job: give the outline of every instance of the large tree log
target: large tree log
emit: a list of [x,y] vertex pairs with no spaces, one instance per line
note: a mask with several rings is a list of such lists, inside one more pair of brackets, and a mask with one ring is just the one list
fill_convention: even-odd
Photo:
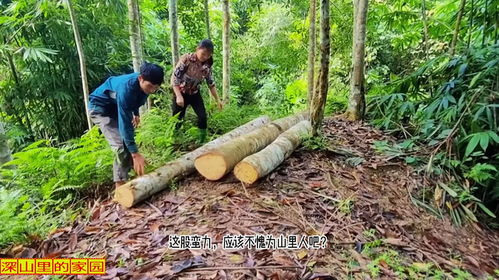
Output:
[[260,178],[265,176],[271,172],[281,164],[286,158],[290,156],[295,149],[302,143],[302,136],[310,134],[312,129],[310,122],[308,120],[304,120],[295,125],[276,138],[276,140],[259,152],[247,157],[237,164],[234,169],[234,173],[237,178],[244,183],[251,184],[255,182]]
[[195,171],[194,164],[194,159],[204,153],[239,136],[244,135],[271,122],[268,116],[262,116],[235,129],[214,140],[191,152],[177,159],[170,162],[151,173],[137,178],[118,188],[115,193],[115,201],[126,207],[130,207],[159,191],[167,187],[168,183],[175,179],[189,174]]
[[255,130],[247,134],[234,139],[222,145],[199,156],[195,161],[195,166],[197,171],[208,180],[218,180],[231,171],[237,163],[249,155],[257,152],[264,148],[272,142],[282,133],[300,121],[305,120],[306,112],[295,115],[279,119],[261,128]]

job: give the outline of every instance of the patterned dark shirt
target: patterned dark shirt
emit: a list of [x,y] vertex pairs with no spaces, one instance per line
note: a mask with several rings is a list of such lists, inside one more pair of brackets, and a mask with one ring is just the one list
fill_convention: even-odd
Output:
[[180,86],[181,93],[186,94],[193,95],[199,92],[201,81],[206,80],[207,84],[210,88],[216,85],[213,79],[211,66],[209,64],[200,62],[197,58],[196,53],[189,53],[181,56],[172,74],[171,81],[171,86]]

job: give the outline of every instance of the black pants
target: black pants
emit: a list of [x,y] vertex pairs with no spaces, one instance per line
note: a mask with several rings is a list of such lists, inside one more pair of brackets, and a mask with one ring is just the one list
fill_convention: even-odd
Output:
[[[193,95],[184,94],[182,95],[184,99],[184,107],[180,107],[176,102],[176,96],[173,97],[172,102],[172,114],[173,116],[179,113],[179,120],[183,120],[185,116],[186,110],[189,105],[191,105],[198,118],[198,123],[197,125],[199,129],[207,129],[207,116],[206,111],[201,94],[197,93]],[[177,127],[177,128],[181,126],[181,121]]]

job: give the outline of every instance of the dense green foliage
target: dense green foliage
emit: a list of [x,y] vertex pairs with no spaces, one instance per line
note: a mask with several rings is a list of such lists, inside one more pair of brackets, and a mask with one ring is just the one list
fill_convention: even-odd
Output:
[[[458,51],[454,55],[447,53],[447,46],[451,40],[452,32],[446,31],[441,22],[449,22],[451,26],[456,24],[454,14],[446,12],[452,9],[457,9],[457,2],[446,1],[439,3],[428,2],[433,15],[428,18],[428,50],[420,52],[415,48],[400,46],[396,44],[411,42],[412,37],[414,45],[420,42],[420,33],[398,33],[410,36],[401,41],[395,40],[391,44],[394,50],[405,50],[396,54],[398,59],[372,68],[371,75],[370,105],[368,109],[369,117],[374,124],[403,138],[410,139],[405,144],[392,148],[410,164],[423,164],[421,169],[426,175],[439,181],[438,185],[425,188],[416,202],[441,217],[442,211],[448,211],[456,224],[462,224],[466,220],[477,221],[476,213],[483,217],[495,218],[499,213],[499,172],[499,124],[497,115],[499,106],[499,53],[497,31],[497,5],[492,5],[487,1],[476,1],[468,2],[465,9],[462,26],[467,28],[458,29],[461,42],[457,45]],[[402,17],[407,24],[397,23],[387,30],[410,24],[421,24],[419,17]],[[410,156],[422,147],[426,147],[426,156],[420,157]],[[411,5],[405,5],[406,12],[411,12]],[[415,5],[412,10],[413,16],[419,7]],[[498,226],[497,222],[491,221],[490,225]],[[405,65],[406,69],[393,70]]]

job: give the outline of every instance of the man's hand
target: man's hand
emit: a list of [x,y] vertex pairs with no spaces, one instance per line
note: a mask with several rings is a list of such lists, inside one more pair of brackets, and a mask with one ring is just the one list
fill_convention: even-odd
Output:
[[140,122],[140,116],[133,116],[132,123],[135,129],[136,128],[139,126]]
[[184,100],[183,96],[180,95],[176,97],[176,102],[178,106],[183,107],[184,107]]
[[144,175],[144,169],[146,162],[144,157],[139,153],[132,153],[133,163],[133,167],[136,172],[138,176],[140,176]]

